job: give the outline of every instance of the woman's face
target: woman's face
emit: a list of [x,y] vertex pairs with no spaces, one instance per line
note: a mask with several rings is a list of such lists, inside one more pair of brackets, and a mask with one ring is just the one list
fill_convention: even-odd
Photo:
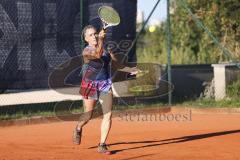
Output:
[[96,29],[92,28],[90,28],[86,30],[85,35],[85,40],[89,45],[93,46],[97,45],[97,35],[98,35],[96,31]]

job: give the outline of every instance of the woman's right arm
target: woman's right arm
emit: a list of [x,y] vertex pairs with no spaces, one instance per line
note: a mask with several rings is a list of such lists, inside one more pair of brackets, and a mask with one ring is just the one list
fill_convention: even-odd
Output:
[[98,56],[96,54],[96,49],[88,47],[86,47],[83,51],[83,53],[82,54],[85,60],[98,59]]
[[103,49],[104,49],[103,45],[106,33],[105,30],[102,29],[99,33],[98,36],[98,43],[96,49],[95,53],[96,51],[96,56],[97,58],[101,58],[101,57],[103,53]]

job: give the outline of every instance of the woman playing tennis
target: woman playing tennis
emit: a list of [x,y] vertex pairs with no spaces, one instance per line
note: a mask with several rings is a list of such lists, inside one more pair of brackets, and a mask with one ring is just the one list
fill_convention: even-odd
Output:
[[97,101],[101,102],[103,113],[103,118],[101,126],[101,135],[100,142],[98,145],[98,152],[106,154],[111,154],[107,147],[106,142],[105,144],[111,126],[111,122],[112,98],[113,97],[111,87],[112,83],[110,75],[110,62],[114,57],[113,53],[109,53],[104,50],[103,45],[104,39],[106,34],[104,30],[101,30],[98,35],[94,26],[88,24],[83,30],[82,34],[84,39],[88,45],[84,49],[82,54],[83,56],[84,62],[81,86],[80,89],[80,93],[83,97],[84,109],[84,113],[77,125],[74,131],[73,136],[73,141],[76,145],[81,143],[82,128],[91,118],[94,107]]

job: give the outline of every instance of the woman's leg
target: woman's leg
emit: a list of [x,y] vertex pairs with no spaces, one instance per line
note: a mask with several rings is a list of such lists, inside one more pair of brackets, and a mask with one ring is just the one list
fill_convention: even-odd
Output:
[[99,101],[100,101],[102,107],[103,113],[103,118],[101,126],[101,136],[100,143],[103,144],[104,144],[106,140],[111,127],[111,123],[112,109],[112,100],[113,96],[111,91],[108,93],[100,93]]
[[81,130],[84,125],[87,124],[87,123],[91,118],[93,110],[96,104],[96,100],[90,99],[83,99],[84,107],[84,113],[81,115],[77,125],[77,130]]
[[81,114],[80,118],[76,127],[73,132],[73,143],[79,145],[81,143],[82,127],[90,120],[92,115],[93,109],[96,103],[96,100],[86,99],[83,100],[84,104],[84,110],[85,110],[83,114]]

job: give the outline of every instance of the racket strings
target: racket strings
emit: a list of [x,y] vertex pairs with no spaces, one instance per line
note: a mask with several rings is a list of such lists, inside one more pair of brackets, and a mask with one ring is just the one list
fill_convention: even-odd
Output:
[[120,22],[120,18],[117,12],[112,8],[107,6],[104,6],[100,8],[99,11],[99,16],[104,23],[109,24],[118,25]]

